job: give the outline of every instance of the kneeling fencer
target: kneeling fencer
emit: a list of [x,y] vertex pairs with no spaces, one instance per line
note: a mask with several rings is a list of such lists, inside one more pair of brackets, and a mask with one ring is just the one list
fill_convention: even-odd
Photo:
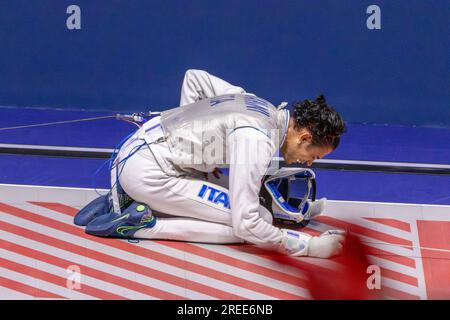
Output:
[[[341,252],[344,238],[343,231],[330,230],[315,238],[305,233],[273,226],[273,217],[305,225],[309,220],[323,211],[326,204],[326,198],[315,201],[309,199],[311,193],[315,193],[314,172],[308,168],[290,167],[275,169],[272,161],[279,151],[287,164],[299,163],[310,166],[314,160],[323,158],[338,147],[341,135],[346,129],[342,118],[320,95],[315,101],[307,100],[293,104],[292,114],[281,105],[277,108],[267,101],[245,91],[201,70],[188,70],[183,81],[180,106],[166,111],[148,121],[122,144],[115,157],[111,172],[112,188],[110,193],[94,200],[79,212],[75,218],[75,224],[86,226],[87,233],[99,236],[146,239],[159,239],[224,244],[249,242],[267,249],[276,250],[290,255],[328,258]],[[229,168],[229,176],[224,176],[219,168]]]

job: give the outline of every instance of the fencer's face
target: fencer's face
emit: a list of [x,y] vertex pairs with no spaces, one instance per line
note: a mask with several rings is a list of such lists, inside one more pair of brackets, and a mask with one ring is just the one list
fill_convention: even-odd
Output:
[[285,141],[281,147],[281,153],[287,164],[297,163],[304,164],[308,166],[312,165],[313,161],[323,158],[332,152],[333,148],[330,146],[317,146],[312,144],[312,137],[309,131],[305,128],[299,129],[295,129],[294,123],[291,118]]

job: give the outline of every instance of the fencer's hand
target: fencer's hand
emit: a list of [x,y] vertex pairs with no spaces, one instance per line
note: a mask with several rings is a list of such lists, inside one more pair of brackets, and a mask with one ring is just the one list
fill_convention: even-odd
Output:
[[342,253],[345,236],[346,232],[342,230],[329,230],[316,237],[312,237],[309,242],[308,247],[308,256],[312,257],[323,258],[329,258]]
[[224,173],[218,168],[215,168],[212,173],[217,179],[220,179],[220,175]]
[[[218,168],[215,168],[211,173],[213,174],[216,179],[220,179],[220,175],[224,173]],[[208,180],[208,173],[204,173],[205,180]]]

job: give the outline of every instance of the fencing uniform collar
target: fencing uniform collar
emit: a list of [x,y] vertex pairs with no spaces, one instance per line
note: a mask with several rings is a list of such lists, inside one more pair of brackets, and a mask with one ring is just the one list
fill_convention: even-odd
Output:
[[290,113],[289,110],[283,109],[280,110],[278,110],[277,119],[277,127],[280,128],[280,131],[279,147],[280,149],[284,142],[286,137],[289,124]]

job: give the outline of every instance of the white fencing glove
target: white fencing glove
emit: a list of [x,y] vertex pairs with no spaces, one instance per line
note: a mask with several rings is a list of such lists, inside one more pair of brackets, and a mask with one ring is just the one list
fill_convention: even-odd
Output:
[[320,235],[319,237],[312,237],[309,243],[308,250],[308,256],[322,258],[329,258],[333,256],[341,254],[343,249],[343,245],[345,238],[346,231],[340,230],[328,230]]
[[278,251],[279,251],[292,256],[306,256],[308,252],[308,246],[312,236],[308,235],[308,234],[288,229],[281,229],[283,235],[281,243]]
[[292,256],[305,256],[321,258],[328,258],[340,254],[343,248],[343,244],[345,237],[345,231],[337,230],[329,230],[323,233],[319,236],[314,237],[304,233],[286,229],[281,229],[283,233],[283,236],[279,251],[283,252]]

